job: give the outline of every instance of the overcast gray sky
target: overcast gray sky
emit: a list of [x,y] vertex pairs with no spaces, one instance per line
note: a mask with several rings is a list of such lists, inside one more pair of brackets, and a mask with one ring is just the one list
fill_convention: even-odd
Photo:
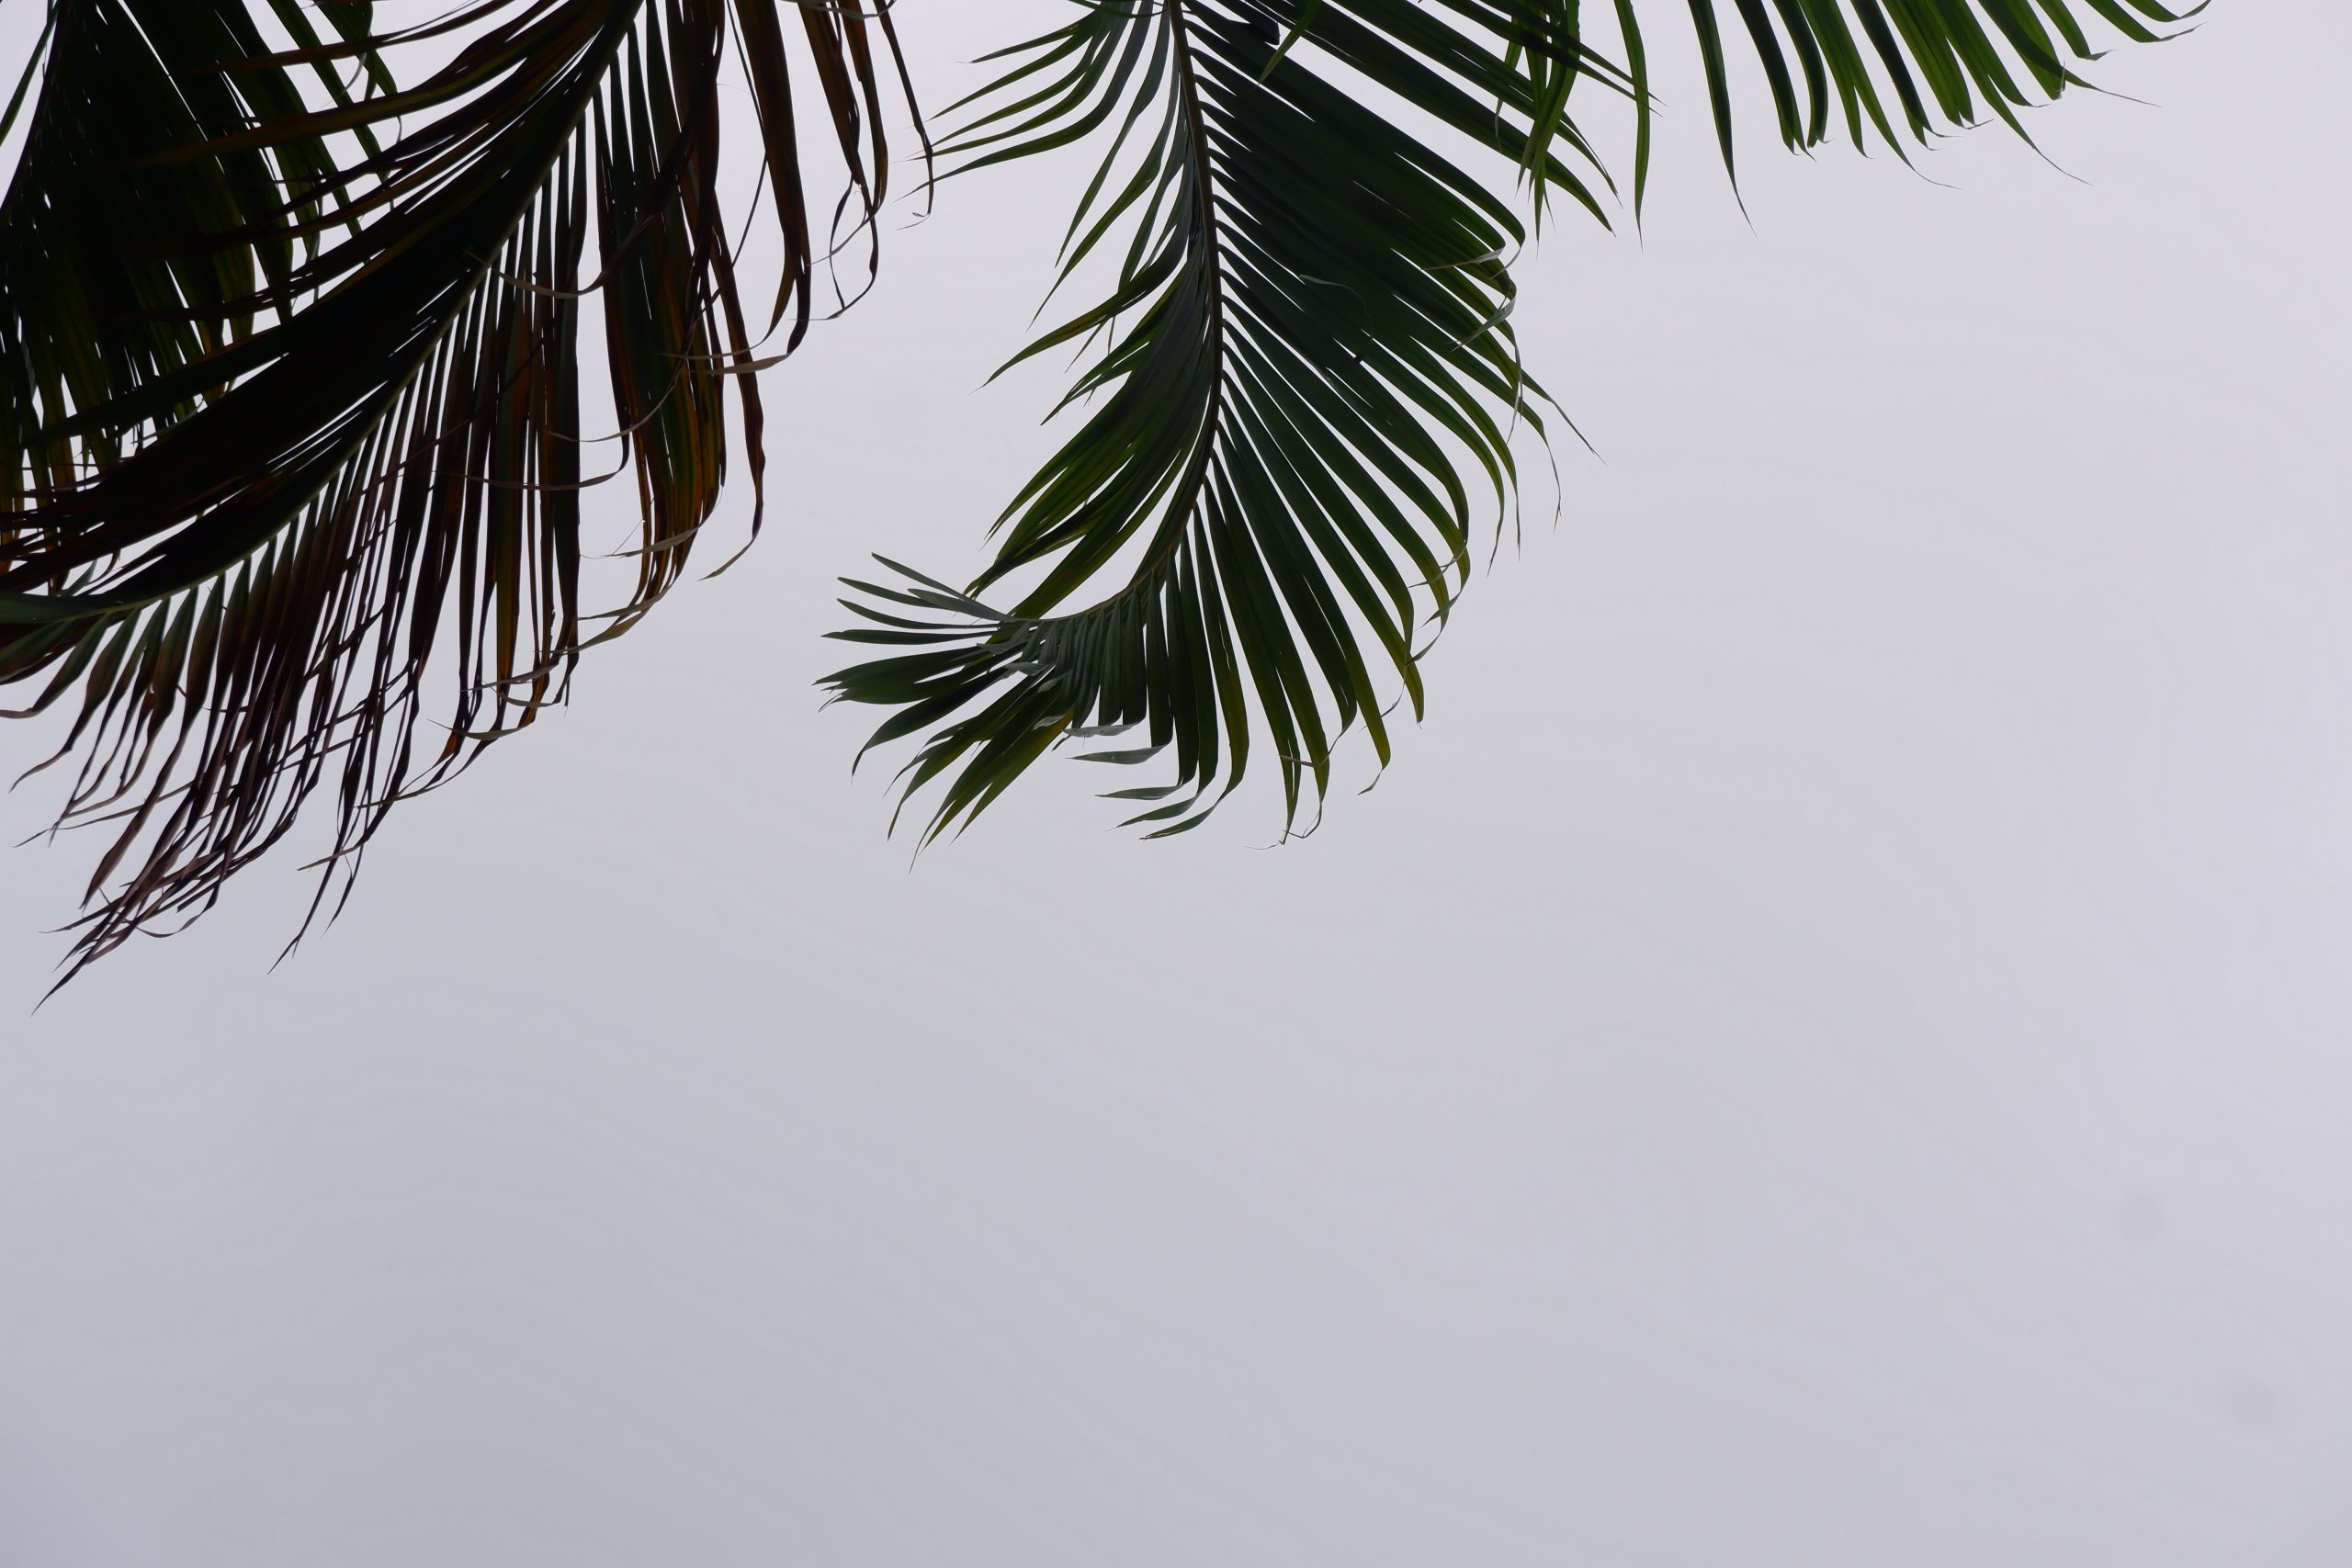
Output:
[[[875,548],[952,575],[979,563],[981,527],[1042,452],[1043,378],[973,390],[1023,333],[1080,167],[1045,164],[947,193],[931,221],[892,236],[879,292],[770,380],[780,500],[759,548],[590,662],[573,708],[393,820],[344,920],[268,974],[309,888],[289,861],[262,868],[194,933],[125,952],[32,1018],[88,849],[8,851],[0,957],[0,1562],[33,1568],[897,1565],[2322,1568],[2352,1549],[2352,518],[2345,481],[2347,20],[2324,0],[2222,0],[2196,37],[2099,67],[2126,100],[2074,99],[2032,122],[2064,175],[1998,133],[1948,144],[1921,181],[1886,159],[1748,157],[1743,222],[1677,75],[1645,243],[1567,225],[1522,266],[1527,353],[1601,452],[1562,451],[1565,515],[1501,554],[1429,663],[1432,711],[1375,793],[1339,795],[1318,837],[1276,852],[1263,796],[1167,845],[1132,843],[1070,766],[1046,766],[962,841],[910,867],[877,773],[848,776],[859,718],[816,709],[834,577]],[[936,102],[1040,0],[904,0],[901,23]],[[0,813],[18,839],[55,803],[28,784]]]

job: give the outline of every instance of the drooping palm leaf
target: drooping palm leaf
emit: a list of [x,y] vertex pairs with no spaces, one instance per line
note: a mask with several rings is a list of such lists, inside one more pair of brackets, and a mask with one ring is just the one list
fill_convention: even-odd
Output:
[[[1385,760],[1389,743],[1374,669],[1391,670],[1417,705],[1416,596],[1442,613],[1470,571],[1476,491],[1505,502],[1513,481],[1512,421],[1541,426],[1505,321],[1513,290],[1502,258],[1523,236],[1509,205],[1382,112],[1281,51],[1306,17],[1248,0],[1237,5],[1085,5],[1068,27],[1031,44],[963,145],[987,158],[1028,154],[1099,120],[1119,126],[1075,225],[1074,265],[1124,219],[1134,231],[1109,294],[1029,350],[1114,332],[1109,349],[1072,391],[1101,404],[1006,513],[1003,547],[974,593],[1020,568],[1052,559],[1044,580],[1001,617],[909,573],[907,588],[858,585],[886,604],[965,617],[960,626],[856,605],[878,625],[840,636],[910,649],[832,677],[840,696],[901,706],[876,740],[929,728],[985,697],[983,706],[940,728],[910,767],[910,789],[952,773],[928,829],[933,836],[983,807],[1063,734],[1142,727],[1147,744],[1109,753],[1122,761],[1173,748],[1175,781],[1119,793],[1148,804],[1136,818],[1163,834],[1189,829],[1247,770],[1253,704],[1273,742],[1289,810],[1328,784],[1332,738],[1360,720]],[[1311,17],[1313,43],[1445,125],[1600,211],[1585,176],[1526,138],[1534,96],[1498,45],[1478,46],[1412,6],[1331,2]],[[1076,614],[1048,614],[1139,536],[1143,551],[1115,593]],[[1432,63],[1432,28],[1463,45]]]
[[[65,818],[113,825],[77,951],[85,964],[133,932],[207,908],[227,877],[286,833],[313,790],[331,784],[339,813],[330,868],[349,868],[393,801],[434,783],[560,695],[582,637],[580,497],[583,478],[580,308],[591,284],[603,299],[606,380],[645,519],[636,585],[600,636],[624,630],[679,578],[727,470],[726,394],[731,380],[755,491],[763,472],[753,349],[718,199],[719,84],[730,39],[745,63],[785,254],[772,321],[804,332],[830,234],[809,220],[782,19],[767,0],[489,0],[458,54],[415,86],[325,104],[220,102],[175,132],[81,156],[79,174],[124,166],[164,192],[212,192],[227,168],[243,181],[241,205],[165,209],[118,249],[206,274],[208,288],[99,284],[55,352],[114,351],[125,367],[62,388],[33,379],[8,411],[29,503],[0,527],[0,681],[47,680],[28,711],[79,701],[69,748],[85,758]],[[853,188],[850,228],[869,223],[889,179],[878,104],[896,44],[886,17],[826,0],[793,7]],[[108,90],[74,56],[104,30],[62,27],[31,133],[37,147],[108,114]],[[185,90],[393,52],[380,39],[267,53],[246,35],[232,59],[175,58],[165,73]],[[435,661],[451,676],[445,739],[416,737]],[[379,127],[390,133],[323,173],[312,148]],[[137,26],[132,0],[76,0],[71,8]],[[148,0],[157,9],[241,13],[241,6]]]
[[[834,635],[898,650],[827,678],[835,698],[897,708],[868,744],[925,737],[901,776],[907,795],[938,782],[925,840],[967,823],[1063,739],[1135,731],[1135,743],[1087,754],[1101,761],[1172,763],[1169,782],[1112,791],[1156,837],[1195,827],[1241,779],[1255,731],[1272,741],[1283,784],[1286,829],[1329,788],[1334,740],[1360,722],[1383,765],[1391,754],[1383,682],[1421,709],[1416,627],[1446,615],[1469,575],[1475,494],[1507,515],[1516,481],[1512,431],[1544,436],[1541,389],[1521,372],[1508,321],[1515,288],[1505,263],[1522,231],[1497,189],[1516,170],[1540,207],[1548,191],[1606,219],[1607,175],[1567,103],[1580,79],[1634,105],[1636,187],[1647,167],[1651,103],[1642,17],[1668,7],[1619,0],[1607,51],[1588,41],[1577,0],[1077,0],[1069,24],[1019,49],[958,142],[978,164],[1048,151],[1099,134],[1106,147],[1071,225],[1065,276],[1124,226],[1129,241],[1106,294],[1025,352],[1097,337],[1107,344],[1070,393],[1094,409],[1003,515],[996,562],[963,592],[902,567],[845,604],[870,624]],[[1868,122],[1894,143],[1971,121],[1979,102],[2022,131],[2014,108],[2076,83],[2086,13],[2137,39],[2177,17],[2148,0],[1737,0],[1783,139],[1801,147],[1826,136],[1833,93],[1858,142]],[[1688,0],[1728,165],[1734,128],[1722,20],[1713,0]],[[978,597],[1012,572],[1044,566],[1042,580],[1002,611]],[[1079,610],[1062,606],[1101,582],[1102,597]]]

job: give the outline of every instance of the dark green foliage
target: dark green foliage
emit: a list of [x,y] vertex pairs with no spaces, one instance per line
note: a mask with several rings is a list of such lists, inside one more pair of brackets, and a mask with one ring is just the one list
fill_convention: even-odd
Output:
[[[1027,351],[1099,336],[1107,346],[1071,390],[1094,412],[1000,519],[1003,545],[969,595],[1023,567],[1051,562],[1041,582],[1001,613],[905,570],[848,606],[876,625],[835,635],[902,649],[829,678],[837,697],[898,708],[874,741],[928,732],[903,777],[908,793],[942,780],[929,837],[968,820],[1064,736],[1134,735],[1097,761],[1168,762],[1169,782],[1113,791],[1156,836],[1194,827],[1242,777],[1255,733],[1271,742],[1290,823],[1329,787],[1334,739],[1360,721],[1383,765],[1391,754],[1383,689],[1423,705],[1414,646],[1425,621],[1442,622],[1468,578],[1476,512],[1510,516],[1517,483],[1511,434],[1544,434],[1544,396],[1521,367],[1509,321],[1521,226],[1498,194],[1516,173],[1536,217],[1563,197],[1607,223],[1610,177],[1566,106],[1577,84],[1633,106],[1636,202],[1649,148],[1648,53],[1632,0],[1617,6],[1606,50],[1588,40],[1574,0],[1076,0],[1070,25],[1017,49],[956,143],[978,165],[1094,138],[1107,144],[1070,230],[1064,275],[1124,232],[1125,247],[1108,293]],[[1807,147],[1829,134],[1833,96],[1858,143],[1873,129],[1897,148],[1988,109],[2022,131],[2014,107],[2063,91],[2088,48],[2079,10],[2134,38],[2177,17],[2146,0],[1740,0],[1739,27],[1760,58],[1782,139]],[[1712,0],[1689,0],[1728,167],[1734,144],[1724,24]],[[1137,537],[1142,554],[1087,608],[1064,611]]]
[[[562,696],[580,649],[634,624],[680,577],[732,459],[763,481],[757,373],[797,344],[838,257],[871,271],[874,218],[890,188],[884,102],[908,90],[888,6],[834,0],[478,0],[401,32],[363,0],[62,0],[24,101],[26,152],[0,211],[1,680],[74,714],[67,825],[105,825],[74,964],[198,914],[326,787],[336,802],[323,898],[401,797],[432,786]],[[1067,26],[1009,48],[942,152],[964,171],[1085,144],[1095,153],[1063,246],[1063,277],[1102,294],[1025,350],[1091,349],[1064,406],[1085,408],[1066,444],[1001,513],[996,561],[962,591],[902,567],[859,589],[857,639],[889,651],[828,679],[837,697],[893,708],[874,740],[922,737],[906,788],[937,785],[926,838],[965,823],[1065,738],[1127,734],[1093,761],[1161,764],[1157,782],[1111,792],[1155,835],[1195,826],[1259,758],[1281,775],[1289,821],[1329,789],[1334,741],[1360,723],[1385,764],[1394,702],[1423,703],[1417,653],[1467,583],[1484,529],[1514,514],[1521,432],[1539,445],[1557,415],[1520,362],[1510,322],[1522,223],[1573,207],[1608,223],[1621,195],[1570,99],[1630,134],[1630,205],[1638,212],[1650,152],[1648,73],[1668,0],[1070,0]],[[1685,0],[1729,167],[1736,117],[1728,54],[1754,55],[1782,141],[1907,143],[2059,95],[2104,32],[2143,40],[2183,18],[2147,0]],[[741,299],[717,183],[727,74],[740,73],[784,265],[764,317]],[[582,490],[627,473],[644,517],[634,592],[594,614],[580,602]],[[582,310],[599,307],[618,459],[583,465]],[[803,175],[819,142],[847,193],[810,197]],[[427,45],[444,61],[410,82],[402,63]]]

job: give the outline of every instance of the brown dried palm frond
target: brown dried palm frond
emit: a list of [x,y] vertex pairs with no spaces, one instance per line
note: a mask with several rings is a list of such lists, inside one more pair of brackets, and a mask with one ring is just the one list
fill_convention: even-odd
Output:
[[[208,908],[227,878],[285,834],[313,791],[333,790],[337,827],[328,869],[345,877],[394,801],[432,784],[560,697],[580,649],[627,628],[681,578],[732,459],[763,482],[754,344],[718,192],[721,76],[738,70],[752,94],[782,276],[762,324],[796,344],[808,325],[827,258],[873,219],[892,175],[880,107],[901,85],[888,11],[751,0],[492,0],[409,35],[375,36],[367,5],[328,6],[341,35],[322,39],[286,5],[289,38],[268,39],[246,6],[176,0],[63,0],[20,167],[0,216],[0,350],[14,461],[0,467],[0,681],[43,682],[25,712],[79,703],[66,750],[81,760],[63,819],[108,831],[76,961]],[[634,591],[594,615],[580,602],[582,454],[582,306],[602,312],[603,378],[644,516]],[[846,174],[847,209],[805,186],[803,142],[828,144]],[[455,28],[463,46],[411,86],[395,86],[388,66]],[[822,84],[814,116],[792,93],[795,51]]]

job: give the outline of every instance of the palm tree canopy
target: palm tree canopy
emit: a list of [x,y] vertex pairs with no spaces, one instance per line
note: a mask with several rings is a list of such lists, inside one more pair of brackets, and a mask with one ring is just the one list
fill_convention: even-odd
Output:
[[[1075,738],[1148,781],[1108,792],[1151,835],[1193,828],[1259,763],[1280,777],[1287,822],[1319,809],[1337,738],[1360,724],[1385,765],[1396,705],[1423,705],[1419,657],[1468,581],[1483,535],[1514,515],[1521,455],[1564,422],[1517,353],[1511,260],[1536,224],[1638,214],[1646,188],[1656,51],[1695,48],[1727,170],[1750,117],[1787,146],[1910,147],[2062,96],[2104,43],[2166,37],[2194,12],[2134,0],[1067,0],[1063,26],[1004,43],[988,84],[923,129],[890,0],[481,0],[407,16],[365,0],[50,0],[47,30],[6,114],[23,150],[0,212],[1,680],[24,693],[11,717],[62,709],[72,783],[62,819],[104,837],[72,966],[198,915],[326,788],[335,800],[319,899],[340,896],[387,812],[564,699],[581,650],[635,625],[684,575],[733,463],[759,502],[765,483],[759,377],[872,282],[882,204],[940,175],[1080,147],[1058,276],[1086,295],[1019,356],[1077,348],[1066,441],[994,520],[995,558],[962,588],[888,560],[844,600],[872,656],[825,679],[833,696],[886,710],[869,745],[914,740],[901,781],[930,839],[967,824],[1042,754]],[[582,491],[633,482],[642,527],[616,604],[583,603]],[[750,139],[763,164],[755,214],[721,201],[721,135]],[[774,296],[738,276],[752,222]],[[1734,87],[1746,52],[1766,89],[1753,107]]]

